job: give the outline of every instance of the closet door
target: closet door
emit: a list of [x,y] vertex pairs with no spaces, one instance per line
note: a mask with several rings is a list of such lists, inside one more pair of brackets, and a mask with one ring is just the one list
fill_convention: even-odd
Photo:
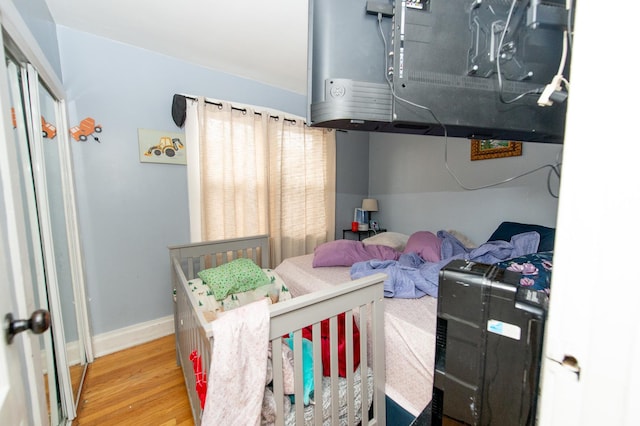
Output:
[[64,418],[75,418],[75,409],[70,392],[71,385],[64,340],[64,329],[57,286],[57,272],[52,234],[53,223],[48,206],[48,193],[45,179],[47,166],[40,132],[33,129],[33,116],[40,117],[38,93],[39,87],[29,80],[33,79],[37,82],[37,74],[10,56],[6,58],[12,109],[12,119],[14,127],[14,140],[21,172],[19,179],[26,225],[25,234],[27,242],[28,256],[24,259],[29,265],[35,297],[34,304],[36,308],[49,310],[51,317],[51,331],[42,335],[40,340],[42,352],[45,356],[44,375],[49,397],[49,410],[50,424],[55,425],[62,423]]
[[46,356],[44,372],[49,394],[50,424],[57,425],[74,418],[77,401],[74,396],[79,397],[82,377],[77,376],[72,387],[68,360],[71,356],[75,363],[85,364],[91,361],[86,328],[77,320],[84,302],[84,293],[75,290],[84,287],[82,269],[79,256],[77,228],[75,222],[74,207],[67,134],[63,118],[63,104],[55,98],[40,79],[34,68],[28,64],[21,63],[8,53],[6,59],[11,98],[14,133],[18,162],[21,166],[20,185],[27,227],[28,255],[25,260],[29,262],[36,298],[35,305],[49,311],[51,316],[51,332],[41,338],[42,351]]
[[[0,122],[0,294],[0,312],[4,320],[3,335],[10,319],[27,319],[34,310],[32,287],[24,284],[32,282],[31,269],[25,262],[26,254],[25,217],[20,196],[22,192],[15,177],[19,174],[17,155],[13,141],[13,131],[8,86],[4,84],[0,84],[0,109],[3,118]],[[3,424],[46,424],[47,416],[43,388],[44,382],[38,372],[42,370],[40,363],[39,350],[38,337],[28,332],[22,332],[9,341],[4,334],[0,339],[0,418]],[[4,67],[0,67],[0,83],[7,82],[7,77]]]
[[[29,413],[29,407],[27,403],[27,395],[28,381],[24,379],[23,373],[29,375],[29,371],[33,372],[33,368],[26,359],[23,348],[16,343],[9,344],[4,337],[0,339],[0,419],[11,424],[26,424],[30,421],[41,418],[32,411],[30,420]],[[13,294],[15,278],[11,272],[11,264],[8,238],[4,223],[0,222],[0,290],[5,297],[0,298],[0,311],[3,315],[20,315],[13,300]],[[4,194],[0,191],[0,221],[6,221],[5,216],[6,206],[4,200]],[[14,340],[19,340],[22,336]]]
[[[10,203],[7,208],[7,217],[18,226],[10,233],[15,238],[9,238],[12,267],[15,275],[16,301],[21,317],[26,319],[35,308],[49,310],[51,328],[41,336],[21,337],[20,341],[39,343],[41,347],[25,351],[27,393],[32,401],[31,410],[40,411],[44,414],[33,413],[34,424],[66,424],[75,417],[77,400],[87,364],[93,360],[84,287],[84,276],[77,221],[69,136],[66,120],[63,86],[12,2],[2,2],[0,9],[1,39],[5,55],[0,94],[3,119],[6,129],[3,142],[10,155],[4,156],[3,185],[11,189]],[[72,390],[68,359],[85,366],[81,376],[73,381],[79,386]],[[49,404],[44,403],[46,379]],[[49,408],[49,421],[45,421],[47,408]],[[9,369],[20,368],[10,364]]]

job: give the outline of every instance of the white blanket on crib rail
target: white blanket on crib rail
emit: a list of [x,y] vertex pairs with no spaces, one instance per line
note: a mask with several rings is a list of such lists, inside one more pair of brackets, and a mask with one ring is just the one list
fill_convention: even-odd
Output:
[[266,376],[269,334],[269,313],[267,300],[264,299],[227,312],[211,323],[213,334],[213,347],[207,394],[201,425],[219,426],[224,425],[259,425],[260,421],[264,391],[264,387],[256,384],[265,384]]

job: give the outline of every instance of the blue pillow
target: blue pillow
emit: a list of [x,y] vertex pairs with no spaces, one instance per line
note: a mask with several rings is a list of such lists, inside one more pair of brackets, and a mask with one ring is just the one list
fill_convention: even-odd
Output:
[[538,248],[538,252],[548,252],[553,251],[554,247],[555,233],[555,228],[551,228],[539,225],[525,224],[513,222],[502,222],[486,242],[500,240],[509,242],[514,235],[532,231],[538,232],[540,236],[540,242]]
[[[303,396],[304,406],[309,405],[311,396],[314,391],[313,362],[313,345],[311,341],[305,338],[302,338],[303,368]],[[293,338],[285,338],[284,341],[293,351],[294,347]],[[295,399],[293,395],[290,395],[291,402],[295,404]]]

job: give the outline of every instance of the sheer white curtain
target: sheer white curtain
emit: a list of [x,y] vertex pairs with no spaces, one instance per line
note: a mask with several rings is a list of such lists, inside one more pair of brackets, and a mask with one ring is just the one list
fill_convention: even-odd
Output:
[[272,254],[276,264],[288,257],[309,253],[320,243],[333,239],[335,224],[335,132],[316,128],[311,129],[304,124],[303,119],[270,119],[268,128],[269,162],[269,229],[271,237]]
[[306,127],[303,118],[288,116],[280,112],[260,110],[247,106],[200,99],[188,102],[185,128],[187,144],[191,230],[192,241],[210,240],[266,234],[270,234],[272,264],[276,265],[288,257],[309,253],[320,243],[333,239],[335,224],[335,131]]

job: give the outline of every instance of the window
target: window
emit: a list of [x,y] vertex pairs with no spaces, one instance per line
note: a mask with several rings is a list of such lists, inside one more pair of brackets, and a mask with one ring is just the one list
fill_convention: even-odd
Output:
[[223,239],[269,233],[271,245],[271,258],[274,265],[289,257],[309,253],[319,244],[333,238],[335,223],[335,131],[308,127],[300,117],[287,117],[282,113],[270,111],[257,111],[250,107],[237,107],[224,102],[211,102],[200,98],[187,104],[186,132],[189,178],[189,194],[192,241]]

